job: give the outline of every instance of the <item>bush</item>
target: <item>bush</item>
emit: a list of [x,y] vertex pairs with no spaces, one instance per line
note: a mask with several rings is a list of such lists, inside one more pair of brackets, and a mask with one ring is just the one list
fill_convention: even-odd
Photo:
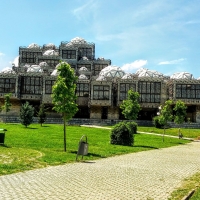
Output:
[[163,128],[164,126],[165,125],[161,123],[159,119],[159,116],[157,116],[153,118],[153,123],[156,128]]
[[126,122],[126,124],[129,128],[129,130],[132,134],[136,134],[137,132],[137,123],[133,122]]
[[27,127],[28,126],[33,122],[34,109],[31,104],[30,106],[29,103],[30,102],[26,102],[24,105],[23,103],[20,109],[20,118],[21,124]]
[[123,145],[128,146],[132,146],[134,142],[134,135],[137,131],[137,124],[133,122],[121,122],[117,124],[116,124],[112,130],[111,133],[111,144]]

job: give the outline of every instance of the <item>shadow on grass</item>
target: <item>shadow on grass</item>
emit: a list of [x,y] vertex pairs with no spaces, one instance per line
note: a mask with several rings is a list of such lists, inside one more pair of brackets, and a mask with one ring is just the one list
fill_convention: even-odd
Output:
[[79,160],[76,161],[78,162],[91,164],[95,164],[97,162],[91,161]]
[[13,148],[5,144],[0,144],[0,146],[7,148]]
[[159,149],[159,148],[151,146],[139,145],[135,145],[132,147],[138,147],[147,148],[150,149],[148,148],[153,149]]
[[[89,153],[86,155],[90,157],[91,156],[95,157],[104,158],[103,156],[99,154]],[[77,154],[77,151],[70,151],[70,153]],[[81,156],[81,155],[80,154],[80,156]]]
[[23,128],[30,129],[39,129],[37,128],[29,127],[25,127]]

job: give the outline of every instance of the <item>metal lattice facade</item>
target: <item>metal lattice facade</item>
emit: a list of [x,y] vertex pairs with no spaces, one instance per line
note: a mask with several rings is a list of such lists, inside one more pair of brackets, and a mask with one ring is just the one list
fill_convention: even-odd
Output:
[[[142,108],[138,118],[141,120],[151,120],[156,115],[159,106],[169,99],[171,99],[175,102],[180,99],[188,106],[187,114],[191,121],[200,122],[200,80],[195,79],[190,73],[177,73],[170,77],[165,76],[158,72],[146,69],[140,69],[134,74],[127,74],[119,67],[111,66],[111,60],[102,58],[95,58],[95,44],[88,42],[81,38],[77,37],[68,42],[62,42],[58,47],[51,43],[40,46],[36,44],[32,44],[27,47],[19,47],[19,61],[18,66],[14,66],[9,70],[5,70],[0,73],[0,100],[3,105],[4,95],[8,93],[12,94],[11,99],[13,107],[9,114],[18,116],[21,104],[28,100],[37,110],[42,102],[49,108],[48,116],[61,117],[50,109],[53,108],[51,96],[52,92],[52,87],[56,79],[56,67],[60,61],[64,61],[70,64],[78,77],[76,92],[79,110],[74,117],[79,118],[104,119],[123,119],[119,106],[127,97],[128,90],[132,89],[140,94],[139,102]],[[2,111],[1,115],[5,114]]]

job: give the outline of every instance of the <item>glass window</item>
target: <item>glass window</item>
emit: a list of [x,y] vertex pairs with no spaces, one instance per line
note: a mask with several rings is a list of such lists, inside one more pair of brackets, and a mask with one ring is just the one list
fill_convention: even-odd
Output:
[[200,84],[177,84],[176,87],[176,98],[179,99],[195,99],[193,98],[199,99],[200,97],[199,92],[200,94]]
[[110,87],[108,86],[93,86],[93,99],[98,100],[109,100],[109,91]]
[[128,92],[131,88],[134,92],[136,88],[136,85],[132,83],[120,83],[120,91],[119,100],[121,101],[127,99],[128,95]]
[[1,78],[0,81],[0,92],[3,93],[14,93],[15,91],[16,79],[12,78]]
[[76,95],[79,97],[88,97],[89,95],[89,84],[87,83],[77,83],[76,88]]
[[46,80],[45,83],[45,94],[52,94],[52,86],[54,85],[55,81],[56,80]]
[[27,77],[23,76],[21,79],[21,93],[24,94],[41,94],[42,91],[40,90],[42,89],[41,86],[41,78],[39,77]]
[[138,84],[138,91],[140,95],[140,102],[153,103],[158,103],[160,102],[161,90],[161,83],[159,82],[152,82],[140,81]]

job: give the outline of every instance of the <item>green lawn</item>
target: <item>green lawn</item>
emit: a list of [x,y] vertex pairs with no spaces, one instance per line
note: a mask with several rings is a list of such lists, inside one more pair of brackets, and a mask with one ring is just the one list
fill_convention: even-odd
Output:
[[[193,138],[195,138],[200,137],[200,130],[198,129],[191,129],[181,128],[181,133],[182,133],[184,137]],[[147,132],[156,133],[163,134],[163,129],[159,129],[154,127],[140,127],[139,125],[138,130],[139,131],[143,132]],[[167,130],[166,128],[166,132],[165,134],[169,135],[178,136],[178,128],[168,128]]]
[[43,167],[50,165],[55,165],[72,162],[75,162],[79,141],[82,135],[87,135],[89,146],[89,155],[84,156],[84,160],[91,160],[101,158],[105,158],[111,156],[129,153],[167,147],[186,143],[189,141],[170,138],[165,138],[165,142],[162,142],[162,138],[156,136],[141,134],[135,134],[135,143],[133,147],[114,145],[110,145],[110,130],[75,126],[67,126],[67,152],[63,152],[63,125],[48,124],[41,127],[39,124],[33,124],[26,128],[20,124],[5,124],[1,123],[0,128],[4,128],[7,129],[5,140],[5,146],[0,145],[0,175],[8,174],[31,169]]

